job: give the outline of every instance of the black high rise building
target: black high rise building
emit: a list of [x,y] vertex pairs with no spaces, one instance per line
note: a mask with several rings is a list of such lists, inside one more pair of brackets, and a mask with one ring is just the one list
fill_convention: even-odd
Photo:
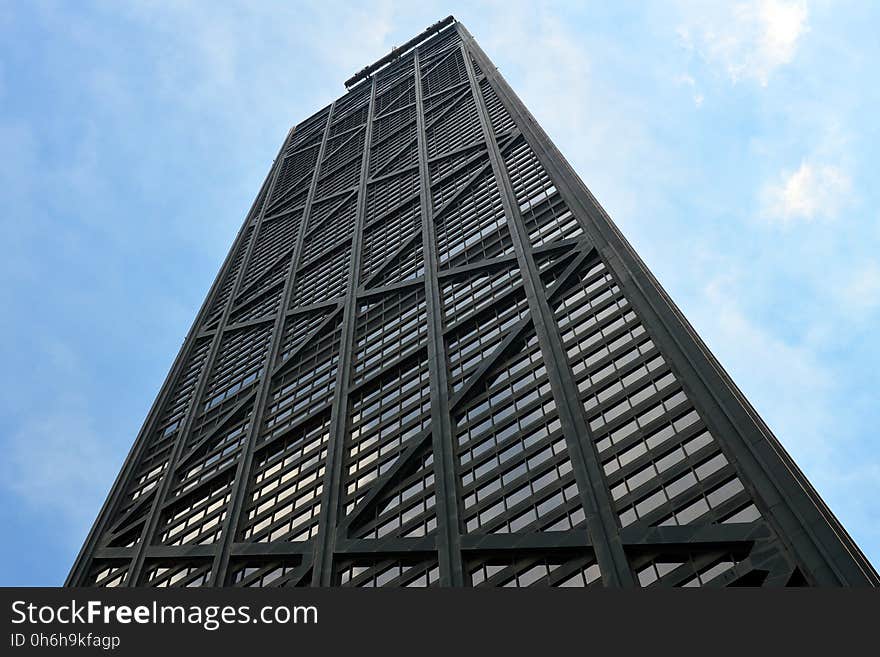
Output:
[[622,586],[877,585],[878,575],[630,246],[462,25],[449,17],[349,80],[347,94],[290,131],[70,574],[67,585]]

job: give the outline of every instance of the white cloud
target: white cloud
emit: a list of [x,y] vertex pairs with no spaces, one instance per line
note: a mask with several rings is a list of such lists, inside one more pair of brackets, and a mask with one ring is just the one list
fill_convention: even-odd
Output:
[[793,60],[799,40],[808,30],[808,9],[805,0],[752,0],[731,5],[687,4],[685,11],[687,17],[677,32],[685,46],[696,51],[709,62],[722,67],[734,82],[745,79],[754,79],[765,87],[775,70]]
[[678,77],[677,81],[679,85],[682,85],[690,88],[692,92],[692,98],[694,103],[697,108],[701,107],[705,99],[703,94],[698,89],[696,80],[690,74],[683,74]]
[[852,187],[850,178],[843,170],[836,166],[815,164],[804,161],[795,172],[782,172],[779,181],[766,186],[763,192],[763,214],[768,218],[786,223],[798,220],[812,220],[818,218],[835,218],[843,207],[850,202]]

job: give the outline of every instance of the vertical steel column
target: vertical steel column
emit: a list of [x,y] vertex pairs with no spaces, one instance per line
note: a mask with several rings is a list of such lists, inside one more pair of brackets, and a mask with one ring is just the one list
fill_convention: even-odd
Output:
[[314,564],[312,578],[312,586],[328,586],[332,584],[333,566],[333,554],[335,549],[341,490],[341,474],[348,421],[348,395],[351,377],[354,335],[357,310],[357,287],[359,283],[361,242],[367,202],[367,184],[376,90],[376,77],[371,80],[371,87],[358,192],[357,208],[353,231],[348,283],[344,305],[336,383],[330,420],[327,465],[322,494],[318,533],[315,542]]
[[[89,567],[99,539],[105,532],[121,497],[124,493],[135,468],[139,463],[150,436],[158,420],[170,393],[190,354],[213,302],[242,244],[248,226],[253,218],[253,212],[265,192],[268,197],[268,187],[271,183],[275,169],[274,161],[235,238],[187,334],[151,408],[106,498],[65,582],[65,586],[85,585]],[[290,131],[284,141],[286,144],[290,136]]]
[[161,515],[162,506],[173,479],[177,463],[193,422],[197,414],[197,408],[205,389],[222,341],[223,333],[249,261],[269,202],[282,167],[284,150],[293,133],[289,132],[274,162],[274,171],[270,173],[271,181],[259,214],[254,221],[254,228],[250,236],[247,252],[236,275],[236,280],[217,325],[210,348],[193,394],[191,403],[171,453],[167,467],[162,477],[145,526],[126,580],[126,585],[137,586],[142,571],[147,548],[154,534]]
[[443,310],[440,297],[432,199],[426,142],[425,121],[419,55],[417,49],[414,55],[417,136],[420,183],[420,204],[425,280],[426,308],[428,327],[428,347],[430,378],[432,444],[434,457],[436,513],[438,518],[437,539],[441,586],[464,586],[464,572],[462,563],[456,469],[449,403],[449,391],[446,355],[443,334]]
[[295,244],[289,260],[287,275],[271,336],[271,342],[259,381],[259,387],[251,418],[249,429],[236,471],[230,502],[214,558],[211,575],[211,586],[224,586],[226,582],[226,572],[228,568],[231,548],[234,541],[242,508],[249,486],[250,473],[255,447],[260,434],[265,409],[271,388],[271,376],[280,346],[286,314],[292,295],[294,282],[317,185],[319,169],[325,153],[335,102],[329,108],[321,142],[313,170],[309,188]]
[[493,172],[497,182],[526,292],[531,317],[542,353],[546,359],[546,368],[557,406],[586,519],[587,526],[604,582],[608,586],[634,586],[634,579],[618,533],[617,519],[595,450],[570,371],[553,312],[548,303],[514,193],[490,122],[488,113],[465,42],[460,46],[487,146]]

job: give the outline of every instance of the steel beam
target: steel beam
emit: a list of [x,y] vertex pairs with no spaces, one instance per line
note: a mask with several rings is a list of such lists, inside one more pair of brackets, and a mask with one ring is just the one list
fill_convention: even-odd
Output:
[[348,397],[352,370],[353,346],[357,312],[356,293],[359,282],[361,243],[367,208],[367,185],[371,141],[375,108],[376,82],[372,80],[358,193],[357,212],[353,232],[348,279],[340,342],[339,364],[337,369],[336,388],[333,400],[327,461],[327,470],[322,494],[318,535],[316,540],[312,584],[316,586],[329,586],[332,582],[334,569],[333,556],[339,518],[342,481],[342,469],[348,423]]

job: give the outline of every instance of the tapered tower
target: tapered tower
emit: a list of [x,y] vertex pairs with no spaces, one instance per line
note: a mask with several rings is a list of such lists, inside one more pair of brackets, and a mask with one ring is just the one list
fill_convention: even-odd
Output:
[[877,574],[612,222],[463,26],[449,17],[350,79],[347,94],[290,130],[68,578],[68,585],[223,586],[730,586],[877,585]]

